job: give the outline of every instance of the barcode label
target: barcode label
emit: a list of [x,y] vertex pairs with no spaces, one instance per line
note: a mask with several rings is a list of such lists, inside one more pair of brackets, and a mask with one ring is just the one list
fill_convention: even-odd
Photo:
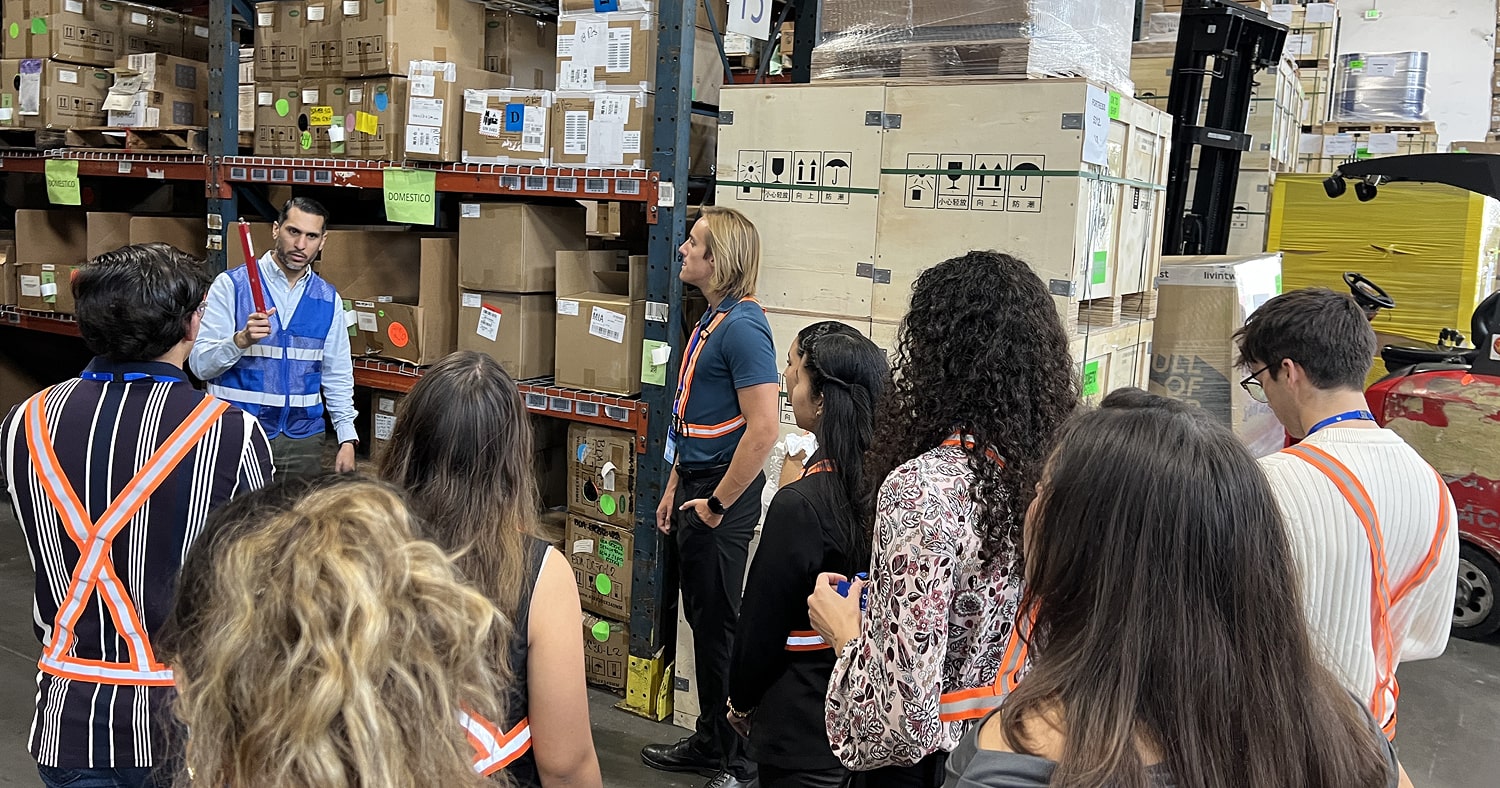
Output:
[[628,73],[631,69],[631,55],[632,31],[628,28],[612,28],[608,31],[607,42],[607,48],[606,73]]
[[596,306],[592,308],[589,330],[589,334],[617,343],[623,343],[627,318],[624,314]]
[[569,111],[565,113],[564,136],[564,154],[582,156],[587,154],[588,148],[589,111]]
[[545,125],[547,113],[545,108],[540,107],[526,106],[523,113],[523,122],[521,151],[543,153],[545,149]]

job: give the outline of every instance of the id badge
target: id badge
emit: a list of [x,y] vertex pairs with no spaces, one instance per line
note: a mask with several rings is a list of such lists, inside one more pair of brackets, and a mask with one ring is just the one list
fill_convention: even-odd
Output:
[[664,459],[669,466],[675,465],[676,457],[676,439],[675,432],[669,428],[666,438],[664,452]]

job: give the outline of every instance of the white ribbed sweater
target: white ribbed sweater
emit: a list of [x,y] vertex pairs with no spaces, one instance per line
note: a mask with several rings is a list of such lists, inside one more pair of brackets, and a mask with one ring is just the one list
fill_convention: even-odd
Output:
[[[1301,574],[1304,604],[1316,649],[1345,687],[1363,700],[1370,699],[1377,681],[1371,622],[1371,563],[1367,535],[1351,507],[1329,479],[1305,460],[1281,452],[1260,460],[1285,517],[1293,553]],[[1303,441],[1332,455],[1353,472],[1373,499],[1384,542],[1391,592],[1413,573],[1430,550],[1442,505],[1453,513],[1453,500],[1430,466],[1393,431],[1329,427]],[[1445,649],[1451,623],[1458,552],[1456,517],[1451,516],[1438,563],[1425,581],[1394,606],[1390,619],[1397,663],[1439,657]]]

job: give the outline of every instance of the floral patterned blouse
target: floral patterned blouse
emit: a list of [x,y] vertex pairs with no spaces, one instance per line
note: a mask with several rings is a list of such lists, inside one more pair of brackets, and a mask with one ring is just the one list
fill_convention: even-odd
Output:
[[893,765],[912,765],[936,751],[953,751],[970,723],[939,721],[940,694],[994,684],[1015,616],[1021,589],[1021,569],[1014,554],[997,558],[987,568],[980,561],[981,538],[976,529],[972,474],[962,448],[939,446],[896,468],[879,488],[867,611],[862,615],[862,635],[845,646],[834,667],[827,693],[826,726],[834,754],[851,770],[866,771]]

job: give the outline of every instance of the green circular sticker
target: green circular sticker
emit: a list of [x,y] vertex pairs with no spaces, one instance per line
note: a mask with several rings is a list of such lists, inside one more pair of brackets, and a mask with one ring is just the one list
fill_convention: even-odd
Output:
[[312,136],[309,132],[305,131],[301,133],[300,143],[303,150],[307,150],[311,148],[312,142]]
[[18,38],[20,33],[20,28],[18,23],[13,22],[9,26],[8,30],[10,38]]
[[610,634],[610,627],[607,621],[598,621],[591,629],[592,636],[598,641],[602,643],[608,641]]
[[45,35],[48,31],[46,19],[42,17],[38,17],[31,20],[31,32],[36,35]]
[[595,587],[599,594],[608,596],[612,590],[612,581],[610,577],[600,572],[595,579]]
[[615,497],[607,494],[601,496],[599,502],[599,508],[602,514],[606,516],[615,516],[617,509],[617,505]]
[[290,108],[289,103],[285,98],[276,100],[274,107],[279,117],[286,117],[289,113]]

